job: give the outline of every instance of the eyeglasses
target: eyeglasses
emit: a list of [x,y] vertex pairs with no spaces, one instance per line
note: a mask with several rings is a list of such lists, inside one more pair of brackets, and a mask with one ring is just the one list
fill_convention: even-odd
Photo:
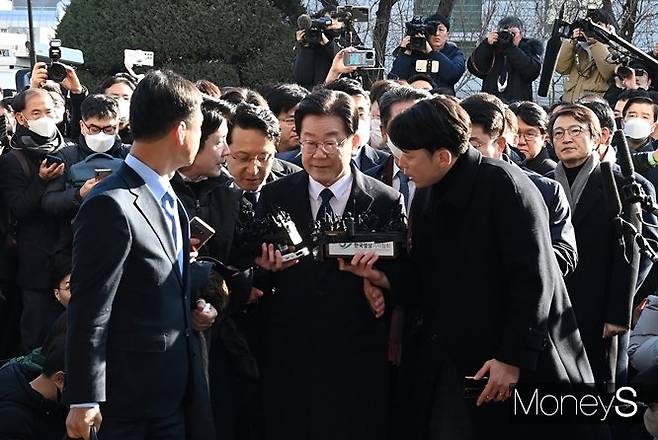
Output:
[[93,124],[89,125],[87,125],[83,120],[82,122],[83,124],[92,135],[95,135],[100,133],[101,131],[109,135],[115,135],[117,132],[118,128],[118,124],[116,125],[110,125],[103,127],[99,127]]
[[275,155],[271,153],[262,153],[256,156],[250,156],[246,154],[232,154],[228,154],[239,163],[243,165],[247,165],[254,161],[259,166],[265,164],[271,160]]
[[320,142],[305,140],[301,141],[300,143],[305,153],[311,155],[315,154],[319,147],[324,153],[328,155],[336,154],[340,148],[342,148],[348,138],[346,138],[341,141],[333,140],[329,140],[324,142]]
[[559,140],[563,138],[565,133],[568,133],[570,137],[574,138],[580,136],[587,128],[580,126],[572,126],[565,129],[558,128],[553,131],[553,139]]
[[531,140],[538,137],[542,135],[542,133],[537,131],[529,130],[530,131],[523,132],[519,131],[518,134],[519,136],[524,138],[526,141]]

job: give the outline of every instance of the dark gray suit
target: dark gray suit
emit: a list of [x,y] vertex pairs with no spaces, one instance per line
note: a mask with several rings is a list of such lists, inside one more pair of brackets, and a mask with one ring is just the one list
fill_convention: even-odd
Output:
[[[103,438],[103,425],[115,427],[146,419],[163,420],[186,409],[186,438],[205,438],[212,429],[206,383],[198,357],[199,341],[191,326],[190,310],[194,300],[190,294],[187,261],[183,264],[182,275],[179,270],[173,240],[160,206],[140,176],[125,163],[118,171],[98,184],[82,205],[74,221],[72,296],[68,311],[66,395],[69,403],[100,402],[104,421],[99,434]],[[182,205],[178,203],[184,250],[189,248],[188,220]],[[131,434],[131,438],[144,438],[139,434]],[[190,432],[196,428],[200,433]]]

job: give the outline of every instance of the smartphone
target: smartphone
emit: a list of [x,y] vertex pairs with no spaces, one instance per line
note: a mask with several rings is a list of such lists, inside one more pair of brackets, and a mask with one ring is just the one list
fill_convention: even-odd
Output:
[[478,380],[475,379],[474,376],[465,376],[464,379],[464,398],[469,399],[477,399],[480,395],[486,386],[489,378],[488,377],[484,377]]
[[215,234],[215,230],[209,225],[198,217],[195,217],[190,220],[190,237],[200,240],[200,243],[194,248],[197,250],[207,243],[208,240]]
[[307,248],[303,248],[299,250],[294,252],[291,252],[282,256],[282,262],[286,262],[290,261],[309,255],[310,253]]
[[364,50],[359,50],[351,52],[346,52],[344,56],[344,62],[345,66],[350,67],[375,67],[375,53],[373,49],[366,49]]
[[113,173],[111,169],[95,169],[95,178],[98,182],[99,181]]
[[51,165],[55,164],[59,165],[64,163],[63,159],[57,156],[53,155],[46,155],[46,166],[50,167]]
[[415,71],[421,73],[438,73],[439,69],[439,61],[435,60],[417,60],[415,66]]

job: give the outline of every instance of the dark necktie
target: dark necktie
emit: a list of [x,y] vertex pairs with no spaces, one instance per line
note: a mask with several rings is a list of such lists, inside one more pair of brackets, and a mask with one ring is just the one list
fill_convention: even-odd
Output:
[[397,176],[399,180],[399,192],[403,195],[406,211],[408,214],[409,210],[409,177],[401,170],[397,171]]
[[245,191],[243,195],[244,198],[250,202],[253,208],[255,208],[257,204],[257,194],[258,193],[254,192]]
[[319,221],[327,217],[333,220],[334,214],[333,210],[330,204],[330,201],[334,196],[333,192],[329,188],[325,188],[320,192],[320,196],[322,200],[321,204],[316,217],[316,221]]

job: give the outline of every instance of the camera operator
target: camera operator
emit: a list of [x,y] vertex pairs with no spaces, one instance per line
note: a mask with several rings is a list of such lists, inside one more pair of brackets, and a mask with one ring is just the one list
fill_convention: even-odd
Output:
[[524,25],[518,17],[509,16],[500,20],[496,30],[489,32],[487,39],[480,43],[469,58],[467,64],[468,70],[477,77],[483,79],[482,91],[492,94],[508,102],[512,102],[524,100],[532,101],[532,82],[539,76],[541,69],[541,57],[543,53],[543,46],[541,42],[535,39],[524,38]]
[[296,41],[293,65],[293,77],[295,82],[301,86],[310,90],[316,85],[324,82],[332,64],[334,57],[346,44],[341,35],[344,24],[331,15],[337,11],[335,6],[329,6],[316,13],[312,18],[319,19],[323,17],[331,18],[331,24],[324,29],[319,30],[320,34],[320,42],[308,42],[306,39],[309,30],[298,30],[296,33]]
[[[572,33],[572,39],[563,41],[557,60],[556,71],[563,75],[568,75],[568,79],[565,85],[563,98],[564,102],[573,103],[583,96],[590,94],[602,95],[608,91],[615,72],[615,65],[608,62],[607,59],[610,54],[608,46],[585,33],[582,28],[575,28]],[[588,10],[587,18],[614,33],[615,21],[613,16],[603,9]]]
[[[417,33],[413,37],[424,37],[426,41],[423,50],[414,50],[410,48],[412,36],[407,34],[403,39],[398,49],[399,53],[396,57],[388,77],[394,79],[406,80],[418,73],[428,73],[442,94],[455,95],[454,87],[465,71],[465,54],[453,43],[449,42],[450,21],[439,13],[429,17],[422,23],[415,24],[425,28],[425,33]],[[432,67],[432,62],[438,62],[438,72]],[[407,23],[407,29],[414,22]],[[427,60],[427,64],[418,62]],[[424,67],[419,70],[421,63]]]

